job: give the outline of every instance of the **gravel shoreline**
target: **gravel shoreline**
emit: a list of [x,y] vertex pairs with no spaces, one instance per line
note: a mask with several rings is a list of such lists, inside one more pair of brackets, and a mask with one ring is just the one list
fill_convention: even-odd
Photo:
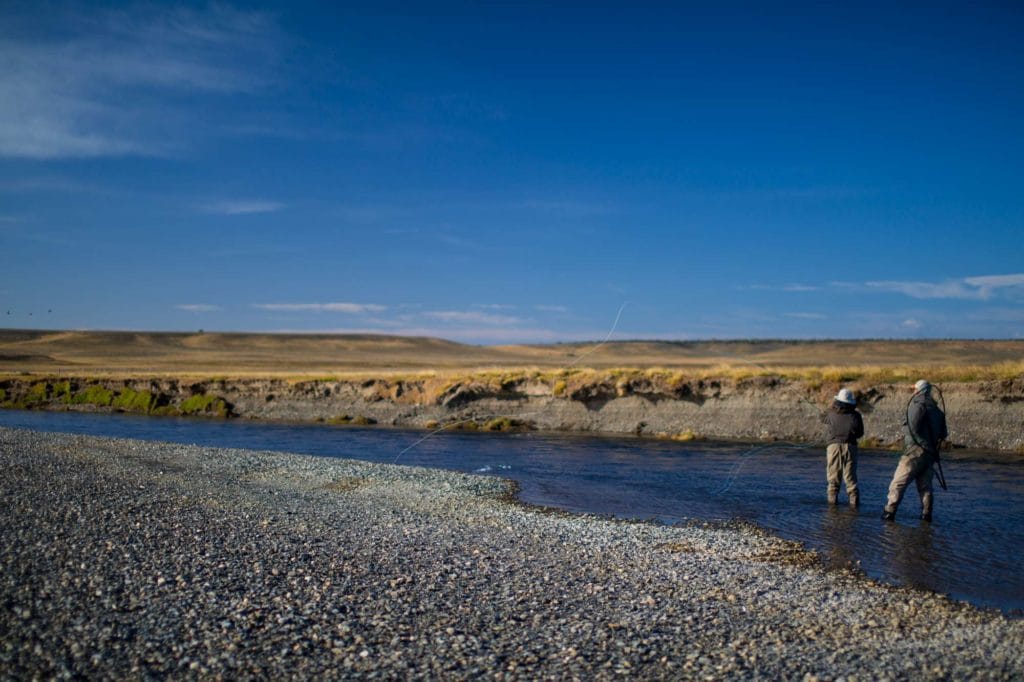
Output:
[[1024,673],[1024,622],[930,594],[876,583],[847,571],[827,571],[798,546],[749,527],[670,527],[543,511],[514,502],[512,485],[499,479],[432,470],[295,455],[0,429],[0,491],[0,678],[69,677],[309,678],[324,677],[557,679],[742,677],[835,679],[1020,678]]

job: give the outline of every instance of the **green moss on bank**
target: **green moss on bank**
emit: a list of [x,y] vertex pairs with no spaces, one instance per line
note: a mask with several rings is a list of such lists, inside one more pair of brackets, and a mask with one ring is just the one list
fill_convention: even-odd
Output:
[[110,408],[118,411],[165,416],[198,415],[225,418],[232,416],[232,406],[220,396],[207,393],[190,396],[179,405],[167,404],[167,397],[148,390],[139,390],[126,386],[122,388],[109,388],[107,384],[94,379],[77,380],[59,379],[46,379],[32,383],[10,386],[0,389],[0,408],[33,409],[52,408],[58,405],[87,406],[98,408]]
[[351,416],[346,414],[329,418],[325,422],[332,425],[351,425],[360,426],[373,425],[378,423],[376,419],[370,417],[360,416]]
[[70,402],[77,405],[91,405],[99,407],[109,407],[112,403],[114,399],[114,392],[100,385],[95,384],[87,386],[75,393]]
[[498,417],[490,420],[481,426],[483,430],[495,432],[505,432],[531,429],[529,424],[520,420],[504,417]]
[[125,388],[113,399],[112,406],[117,409],[132,412],[150,413],[156,403],[157,397],[148,391],[136,391],[130,388]]
[[211,415],[223,418],[230,416],[230,409],[226,402],[221,398],[212,394],[198,394],[190,397],[181,403],[179,407],[180,413],[184,415]]

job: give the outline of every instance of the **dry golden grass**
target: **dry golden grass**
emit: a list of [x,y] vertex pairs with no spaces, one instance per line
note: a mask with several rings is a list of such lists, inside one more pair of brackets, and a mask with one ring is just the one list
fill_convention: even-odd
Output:
[[561,393],[583,382],[606,380],[614,383],[646,377],[659,384],[676,385],[695,379],[724,378],[736,380],[762,376],[773,376],[823,384],[850,383],[872,384],[909,382],[924,376],[933,381],[1005,380],[1024,376],[1024,341],[741,341],[576,343],[526,346],[472,346],[437,339],[364,335],[306,335],[115,332],[61,332],[0,330],[0,374],[123,378],[128,377],[170,377],[181,379],[277,378],[293,382],[347,379],[419,379],[440,391],[470,379],[496,386],[525,378],[548,384]]

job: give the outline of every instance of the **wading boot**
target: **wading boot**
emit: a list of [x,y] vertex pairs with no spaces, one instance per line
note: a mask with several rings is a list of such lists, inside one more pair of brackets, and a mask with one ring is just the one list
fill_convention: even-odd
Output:
[[888,511],[883,511],[881,519],[885,521],[895,521],[895,513]]
[[920,517],[922,521],[931,523],[930,522],[932,521],[932,516],[931,512],[923,512]]
[[837,495],[833,494],[828,494],[827,499],[828,504],[833,506],[837,504]]
[[849,506],[854,509],[859,508],[859,494],[855,491],[849,498]]

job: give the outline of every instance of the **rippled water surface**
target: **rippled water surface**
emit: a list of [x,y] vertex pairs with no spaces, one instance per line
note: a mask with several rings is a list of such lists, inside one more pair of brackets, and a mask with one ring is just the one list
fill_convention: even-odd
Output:
[[678,443],[638,439],[529,434],[500,435],[442,433],[401,454],[424,433],[404,430],[339,428],[325,426],[232,422],[0,410],[0,425],[44,430],[300,453],[434,467],[496,475],[519,481],[523,501],[573,510],[664,521],[745,519],[818,550],[828,564],[854,564],[876,579],[937,591],[984,606],[992,606],[1019,615],[1024,607],[1024,571],[1019,556],[1024,543],[1024,463],[1017,458],[958,453],[943,460],[950,491],[936,489],[935,520],[930,524],[918,521],[919,503],[915,489],[909,490],[894,525],[878,519],[897,456],[886,452],[862,452],[859,463],[861,510],[825,505],[824,454],[821,448],[711,443]]

